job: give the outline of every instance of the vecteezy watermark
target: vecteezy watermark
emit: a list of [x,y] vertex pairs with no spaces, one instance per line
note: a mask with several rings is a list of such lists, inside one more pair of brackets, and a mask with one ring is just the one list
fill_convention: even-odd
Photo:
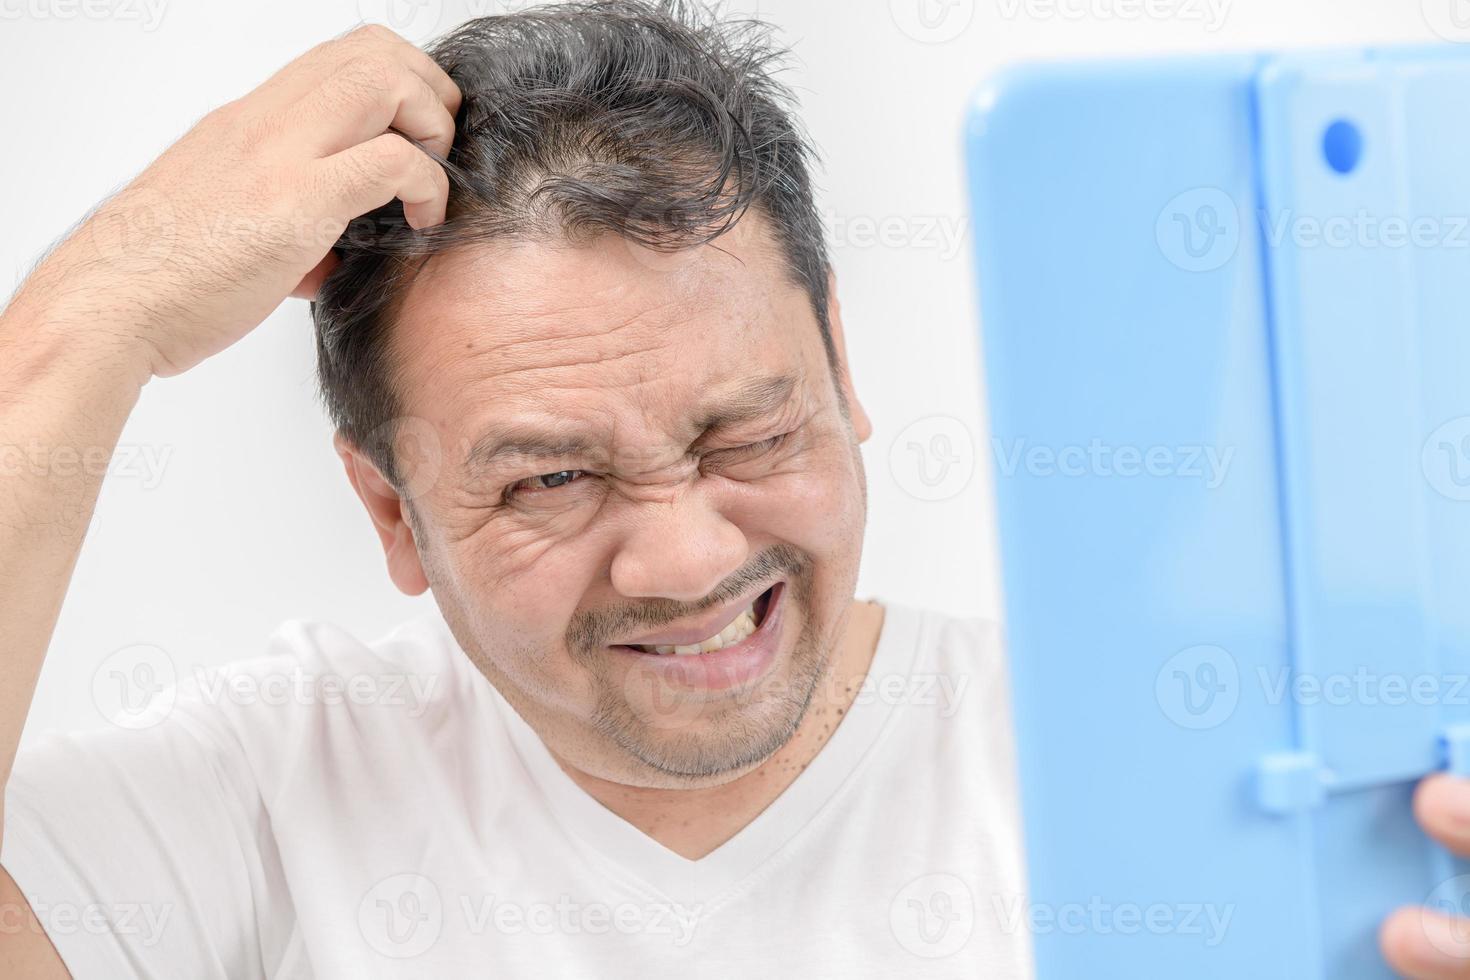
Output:
[[462,0],[465,20],[481,17],[519,13],[528,9],[544,5],[545,0]]
[[889,10],[894,23],[903,34],[916,41],[929,44],[937,44],[950,41],[960,36],[969,26],[974,18],[976,7],[976,0],[889,0]]
[[503,935],[606,935],[612,933],[663,936],[673,947],[683,947],[692,942],[699,920],[700,906],[685,906],[677,902],[653,903],[582,901],[563,893],[553,899],[524,901],[490,895],[478,896],[460,895],[458,904],[468,930],[476,935],[492,932]]
[[160,25],[166,12],[168,0],[0,0],[0,20],[18,20],[23,19],[69,21],[78,20],[137,22],[145,32],[152,32]]
[[0,935],[14,935],[23,932],[42,933],[53,938],[82,934],[97,936],[127,937],[129,944],[150,948],[160,941],[174,909],[173,903],[120,902],[100,903],[47,902],[36,896],[28,896],[27,903],[0,903]]
[[425,39],[436,33],[441,23],[443,12],[442,0],[357,0],[358,13],[363,21],[383,25],[410,40]]
[[1448,41],[1460,43],[1470,42],[1470,5],[1464,0],[1420,0],[1421,12],[1425,22],[1435,34]]
[[949,214],[911,215],[893,214],[878,216],[859,214],[842,214],[828,209],[824,214],[824,223],[829,230],[831,243],[835,249],[866,249],[877,248],[934,252],[941,261],[949,261],[960,255],[967,239],[967,222],[965,216]]
[[1208,34],[1218,31],[1228,18],[1234,0],[996,0],[999,14],[1003,19],[1014,20],[1020,17],[1035,20],[1092,21],[1170,21],[1200,24]]
[[1241,237],[1240,213],[1233,199],[1221,189],[1212,186],[1188,190],[1172,198],[1160,211],[1155,221],[1155,236],[1158,247],[1166,259],[1179,268],[1191,272],[1207,272],[1221,268],[1233,258],[1239,248]]
[[1012,935],[1026,928],[1031,934],[1195,936],[1206,949],[1216,947],[1224,940],[1235,911],[1235,904],[1159,902],[1112,902],[1095,895],[1079,901],[1052,904],[1027,902],[1022,896],[994,895],[993,906],[1001,930]]
[[403,710],[408,718],[418,718],[427,710],[439,679],[436,675],[392,672],[346,674],[309,672],[297,665],[278,671],[258,672],[227,665],[219,668],[195,667],[195,680],[204,703],[216,706],[227,703],[240,706],[325,705],[379,706]]
[[174,447],[139,444],[120,444],[114,447],[102,446],[51,445],[32,440],[24,444],[0,444],[0,478],[26,476],[67,478],[82,475],[135,481],[145,490],[152,490],[160,484]]
[[1273,212],[1259,208],[1257,214],[1266,243],[1272,247],[1278,247],[1288,241],[1297,248],[1359,249],[1470,249],[1470,215],[1380,215],[1361,208],[1349,214],[1312,215],[1285,209]]
[[1413,674],[1377,671],[1360,664],[1347,671],[1324,672],[1301,671],[1286,666],[1270,667],[1258,665],[1255,673],[1266,703],[1277,706],[1287,700],[1296,705],[1429,706],[1470,706],[1470,674],[1449,672],[1444,673],[1422,672]]
[[1378,670],[1364,663],[1333,671],[1302,670],[1288,664],[1258,664],[1244,674],[1236,658],[1221,646],[1197,645],[1174,654],[1160,667],[1155,680],[1156,700],[1165,717],[1181,727],[1196,730],[1213,729],[1229,720],[1247,690],[1264,705],[1331,706],[1405,707],[1470,706],[1470,673],[1447,671],[1394,672]]
[[373,453],[386,449],[398,469],[397,495],[404,501],[413,500],[429,492],[437,484],[445,465],[445,449],[437,428],[428,420],[415,416],[401,416],[382,422],[371,431],[363,441],[362,447],[366,452]]
[[91,685],[94,705],[101,716],[119,727],[134,730],[149,728],[165,719],[173,708],[177,695],[177,673],[171,657],[160,647],[150,644],[134,644],[116,650],[105,658],[94,672]]
[[931,873],[916,878],[904,886],[892,899],[889,912],[890,930],[899,944],[910,953],[923,959],[939,959],[953,955],[965,946],[974,931],[976,914],[973,892],[962,878],[950,873]]
[[1147,477],[1200,481],[1206,489],[1216,489],[1223,484],[1235,454],[1235,448],[1202,445],[1154,446],[1110,445],[1095,437],[1085,445],[1067,445],[1063,446],[1031,445],[1023,438],[1011,439],[1009,445],[999,438],[992,438],[992,446],[1000,475],[1010,478],[1023,471],[1032,477],[1115,477],[1128,478]]
[[703,907],[671,902],[637,903],[578,899],[566,893],[531,899],[501,895],[457,892],[445,896],[434,882],[419,873],[401,873],[384,878],[369,889],[358,906],[359,931],[370,948],[382,956],[401,960],[422,955],[433,947],[447,927],[471,936],[498,935],[506,936],[633,935],[663,937],[676,949],[692,943]]
[[134,183],[104,203],[87,219],[77,237],[79,241],[90,246],[99,256],[132,274],[152,272],[166,265],[174,255],[178,236],[177,218],[172,202],[162,192]]
[[1457,501],[1470,501],[1470,416],[1462,416],[1448,421],[1436,428],[1426,439],[1421,452],[1421,466],[1425,479],[1436,492],[1449,499]]
[[1212,645],[1196,645],[1177,652],[1160,667],[1155,679],[1155,699],[1167,718],[1182,728],[1200,730],[1214,728],[1228,720],[1236,709],[1241,693],[1239,670],[1236,660],[1226,649]]
[[653,664],[638,661],[627,673],[622,686],[625,700],[641,722],[662,731],[685,729],[702,721],[724,717],[732,702],[741,706],[792,699],[815,704],[846,706],[843,710],[855,710],[870,704],[928,712],[945,721],[956,717],[972,689],[973,676],[963,672],[926,672],[866,673],[854,694],[845,682],[830,674],[808,687],[779,671],[733,694],[715,707],[687,696],[687,691],[665,677]]
[[[1425,936],[1435,948],[1447,956],[1460,961],[1470,955],[1470,875],[1459,875],[1441,882],[1431,892],[1420,906],[1421,928]],[[1443,928],[1431,925],[1424,919],[1430,912],[1448,919]]]
[[[852,702],[854,707],[876,702],[891,707],[903,706],[934,709],[935,715],[942,719],[952,718],[959,710],[973,678],[968,674],[914,672],[878,675],[869,672],[864,677]],[[835,703],[837,696],[834,690],[828,703]],[[828,678],[826,682],[836,687],[836,679]]]
[[382,956],[397,959],[413,958],[427,952],[437,941],[444,926],[444,908],[438,889],[432,881],[423,875],[411,873],[401,873],[382,879],[366,892],[359,904],[358,915],[359,931],[370,948]]
[[1188,272],[1208,272],[1224,267],[1237,253],[1244,232],[1258,233],[1265,246],[1272,249],[1289,245],[1297,249],[1422,250],[1470,250],[1470,214],[1379,214],[1362,207],[1346,213],[1314,214],[1288,209],[1258,208],[1249,213],[1256,223],[1242,222],[1242,210],[1228,193],[1214,186],[1189,189],[1169,200],[1156,216],[1155,237],[1160,251],[1169,262]]
[[975,443],[970,428],[958,419],[945,416],[932,416],[913,423],[900,432],[890,447],[889,460],[890,472],[901,489],[920,501],[937,502],[954,498],[964,491],[973,477],[976,459]]

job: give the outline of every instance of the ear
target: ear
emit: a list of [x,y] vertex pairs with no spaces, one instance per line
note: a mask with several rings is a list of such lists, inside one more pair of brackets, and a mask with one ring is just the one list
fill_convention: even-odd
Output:
[[335,448],[344,465],[349,481],[366,508],[376,529],[386,555],[389,574],[396,586],[407,595],[416,596],[427,590],[428,582],[423,570],[415,540],[405,512],[407,505],[370,460],[340,433],[336,433],[333,440]]
[[835,272],[829,269],[828,280],[828,305],[830,330],[839,361],[839,375],[837,380],[848,402],[853,426],[859,442],[865,442],[872,434],[873,428],[870,420],[856,396],[850,373],[846,350],[840,303],[837,296]]

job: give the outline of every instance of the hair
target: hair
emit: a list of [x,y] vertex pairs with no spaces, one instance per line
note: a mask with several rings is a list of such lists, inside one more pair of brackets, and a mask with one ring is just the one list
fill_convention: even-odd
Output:
[[596,0],[546,6],[471,20],[429,45],[428,52],[459,86],[463,98],[448,159],[424,150],[444,167],[450,183],[446,222],[429,229],[411,229],[397,200],[351,222],[333,249],[341,259],[310,306],[316,330],[320,394],[337,431],[368,456],[390,482],[400,485],[392,447],[399,412],[389,328],[408,286],[429,256],[457,247],[500,239],[586,241],[608,231],[655,250],[674,251],[713,241],[754,207],[770,221],[791,280],[808,293],[831,367],[837,365],[828,312],[828,259],[822,223],[814,203],[810,166],[816,155],[795,114],[793,94],[773,77],[787,53],[771,44],[769,26],[755,20],[726,20],[704,5],[677,1]]

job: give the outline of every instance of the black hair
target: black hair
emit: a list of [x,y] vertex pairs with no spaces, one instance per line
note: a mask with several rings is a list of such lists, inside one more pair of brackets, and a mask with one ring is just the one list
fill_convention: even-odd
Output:
[[723,19],[708,6],[682,1],[596,0],[538,7],[469,21],[431,44],[426,50],[460,87],[463,98],[448,159],[429,152],[444,168],[451,184],[445,223],[422,231],[409,228],[397,200],[351,222],[334,249],[341,260],[310,305],[317,335],[319,391],[335,426],[396,485],[399,479],[391,446],[397,409],[388,327],[410,280],[430,255],[468,244],[498,239],[583,240],[608,231],[650,248],[669,251],[709,242],[728,230],[752,207],[768,218],[793,282],[808,293],[831,367],[837,364],[828,315],[828,254],[810,174],[815,151],[799,124],[790,90],[774,79],[786,52],[771,43],[769,27],[759,21]]

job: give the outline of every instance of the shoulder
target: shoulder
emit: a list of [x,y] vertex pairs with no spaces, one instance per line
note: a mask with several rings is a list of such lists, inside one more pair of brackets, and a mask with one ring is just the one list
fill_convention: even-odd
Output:
[[982,615],[960,614],[938,609],[885,601],[884,633],[893,630],[902,641],[912,644],[915,650],[915,669],[994,672],[1005,670],[1004,631],[998,619]]
[[284,620],[267,639],[263,656],[235,662],[236,666],[258,668],[290,662],[321,669],[397,668],[404,670],[438,671],[454,667],[458,648],[447,626],[436,611],[424,613],[399,623],[385,633],[369,635],[329,621],[306,618]]
[[461,717],[469,703],[481,699],[488,684],[475,670],[436,611],[415,617],[378,636],[365,636],[336,623],[304,618],[285,620],[268,636],[261,656],[231,661],[217,666],[182,666],[175,691],[167,692],[160,710],[199,736],[236,745],[252,758],[286,759],[317,751],[333,754],[416,740],[416,733],[437,728],[442,719]]
[[881,640],[895,646],[885,663],[904,677],[905,700],[942,724],[942,730],[974,736],[977,729],[1004,740],[1010,729],[1009,682],[1002,624],[993,617],[959,614],[932,608],[885,602],[885,617]]

